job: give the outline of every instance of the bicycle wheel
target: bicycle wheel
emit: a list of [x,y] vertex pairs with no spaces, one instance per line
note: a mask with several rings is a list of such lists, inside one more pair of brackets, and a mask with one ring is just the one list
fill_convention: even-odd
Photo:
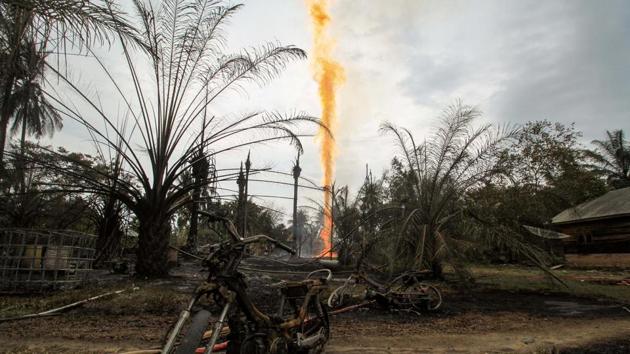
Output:
[[191,318],[190,325],[183,335],[182,339],[175,349],[174,354],[188,354],[195,353],[195,351],[201,344],[203,336],[208,327],[212,313],[206,310],[198,310]]
[[417,283],[406,288],[405,291],[408,303],[412,308],[418,311],[436,311],[441,307],[442,301],[442,297],[440,291],[434,286],[423,283]]
[[425,289],[426,295],[428,298],[425,305],[427,311],[436,311],[441,307],[442,303],[442,296],[440,291],[435,287],[430,285],[422,284],[426,287]]
[[346,290],[346,286],[344,285],[337,288],[332,292],[328,298],[327,303],[328,307],[332,309],[335,309],[341,307],[346,304],[347,297]]
[[434,311],[440,308],[442,301],[442,297],[440,292],[436,287],[423,283],[416,283],[403,288],[398,292],[394,292],[399,296],[396,296],[396,304],[399,308],[408,309],[412,309],[418,311]]

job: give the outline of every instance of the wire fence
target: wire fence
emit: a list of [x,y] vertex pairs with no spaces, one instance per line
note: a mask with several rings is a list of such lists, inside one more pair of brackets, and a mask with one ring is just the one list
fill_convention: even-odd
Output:
[[25,229],[0,229],[0,291],[40,291],[74,287],[87,280],[95,257],[95,248],[96,236],[68,230],[57,231]]

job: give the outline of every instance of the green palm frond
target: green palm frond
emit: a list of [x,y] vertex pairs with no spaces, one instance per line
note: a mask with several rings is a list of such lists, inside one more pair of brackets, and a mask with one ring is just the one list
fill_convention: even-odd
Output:
[[630,144],[625,138],[625,134],[622,130],[606,131],[607,140],[592,140],[595,150],[584,150],[583,153],[587,161],[586,166],[596,173],[608,177],[610,182],[621,181],[620,186],[627,186],[630,182]]

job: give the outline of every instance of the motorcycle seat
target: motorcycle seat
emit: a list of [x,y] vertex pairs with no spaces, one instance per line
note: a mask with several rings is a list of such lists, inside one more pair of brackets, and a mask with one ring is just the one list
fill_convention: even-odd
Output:
[[280,289],[284,296],[291,298],[292,297],[302,297],[306,295],[309,290],[314,284],[313,280],[305,280],[301,281],[283,281],[274,285]]

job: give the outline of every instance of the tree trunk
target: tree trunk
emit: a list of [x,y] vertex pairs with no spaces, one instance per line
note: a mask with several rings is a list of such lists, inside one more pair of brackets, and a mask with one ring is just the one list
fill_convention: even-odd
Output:
[[190,251],[196,251],[198,242],[198,214],[199,206],[201,191],[198,185],[193,189],[192,204],[190,210],[191,212],[190,227],[187,240],[186,247]]
[[16,78],[14,74],[17,70],[17,65],[14,60],[19,54],[19,45],[18,45],[13,57],[11,57],[7,66],[3,68],[6,72],[7,76],[2,78],[4,85],[2,86],[3,96],[0,102],[0,173],[4,172],[4,154],[8,133],[8,126],[11,118],[14,112],[13,111],[10,103],[10,99],[12,96]]
[[0,119],[0,172],[4,170],[4,154],[8,131],[8,126],[10,119],[10,115],[6,115],[4,113]]
[[139,236],[137,252],[136,271],[136,275],[154,278],[157,277],[164,277],[168,275],[168,264],[167,257],[170,235],[170,228],[167,217],[159,213],[147,213],[143,215],[138,215],[139,227]]
[[20,143],[20,160],[18,170],[18,175],[19,181],[20,191],[23,195],[26,191],[26,158],[25,154],[26,134],[26,123],[27,125],[26,119],[27,115],[25,113],[22,122],[22,127]]
[[120,216],[120,210],[113,200],[109,200],[104,209],[99,221],[97,222],[98,232],[98,237],[96,243],[96,248],[95,267],[100,267],[107,261],[112,259],[120,249],[123,233],[121,229]]

